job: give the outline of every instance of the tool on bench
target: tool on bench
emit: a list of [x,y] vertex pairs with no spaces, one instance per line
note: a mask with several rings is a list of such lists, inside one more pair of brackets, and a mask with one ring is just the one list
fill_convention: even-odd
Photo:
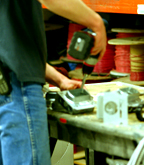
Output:
[[0,63],[0,95],[9,95],[12,89],[11,84],[10,86],[10,82],[9,73],[8,75],[7,70],[3,65],[1,61]]
[[96,34],[89,29],[85,29],[74,33],[73,37],[72,38],[71,43],[69,47],[68,53],[73,57],[77,59],[84,60],[83,63],[82,71],[84,76],[82,81],[82,85],[81,88],[83,92],[83,87],[85,83],[87,77],[91,74],[93,70],[95,65],[98,61],[99,54],[94,56],[95,55],[91,55],[91,49],[93,48],[94,44],[94,37]]

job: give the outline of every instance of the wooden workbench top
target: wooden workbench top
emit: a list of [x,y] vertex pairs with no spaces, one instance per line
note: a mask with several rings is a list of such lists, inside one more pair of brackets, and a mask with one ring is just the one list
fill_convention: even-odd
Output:
[[[94,101],[97,101],[97,94],[102,92],[109,91],[107,90],[113,91],[117,90],[121,88],[130,87],[132,87],[136,89],[141,93],[144,93],[144,87],[142,87],[135,85],[130,84],[121,82],[103,82],[105,83],[100,83],[86,84],[86,88],[89,93],[93,96]],[[128,120],[129,126],[136,126],[140,127],[141,124],[144,129],[144,122],[140,122],[137,118],[135,114],[136,113],[131,113],[133,114],[129,114],[129,118]],[[81,115],[82,114],[78,115],[80,119],[81,118],[89,118],[93,121],[97,121],[101,123],[102,123],[102,120],[98,119],[97,120],[96,114],[96,110],[95,108],[94,112],[90,113]],[[51,89],[50,87],[50,90],[57,91],[59,91],[59,88],[52,87]],[[140,98],[144,100],[144,96],[140,96]],[[71,116],[73,116],[72,114]]]
[[[136,117],[135,113],[128,114],[128,125],[122,125],[110,124],[104,123],[102,119],[98,119],[96,113],[96,108],[93,112],[74,115],[62,112],[61,111],[63,107],[61,106],[55,110],[48,110],[48,119],[50,130],[50,136],[54,138],[60,139],[86,148],[90,148],[100,152],[108,153],[109,155],[113,155],[118,156],[124,158],[130,158],[135,148],[135,144],[137,144],[144,136],[144,122],[140,122]],[[143,92],[144,88],[137,86],[125,83],[117,82],[110,82],[112,83],[107,83],[87,84],[86,87],[87,89],[96,101],[96,97],[97,93],[105,91],[109,89],[111,90],[115,90],[122,87],[129,87],[131,86],[137,89],[141,92]]]

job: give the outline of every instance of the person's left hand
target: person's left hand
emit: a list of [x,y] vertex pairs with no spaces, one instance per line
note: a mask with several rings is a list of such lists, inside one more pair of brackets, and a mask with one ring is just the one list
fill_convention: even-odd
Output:
[[81,81],[73,80],[72,80],[68,78],[64,79],[63,78],[63,82],[62,80],[61,83],[59,87],[61,90],[67,90],[79,88],[81,87],[82,83]]
[[[81,88],[82,82],[83,81],[79,81],[70,79],[58,71],[53,67],[47,63],[46,64],[46,71],[45,78],[47,83],[48,81],[48,83],[53,85],[59,88],[61,89],[59,90],[68,90],[72,89]],[[85,86],[84,88],[86,89]]]

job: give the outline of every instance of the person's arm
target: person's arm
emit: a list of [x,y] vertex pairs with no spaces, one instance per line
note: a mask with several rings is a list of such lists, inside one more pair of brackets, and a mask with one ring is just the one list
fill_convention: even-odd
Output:
[[79,88],[81,87],[82,82],[78,81],[72,80],[68,78],[59,72],[53,67],[51,66],[47,63],[46,64],[46,73],[45,78],[47,82],[53,85],[58,87],[62,90],[67,90]]
[[94,11],[87,6],[82,0],[39,0],[39,2],[43,4],[51,11],[56,14],[66,18],[73,21],[77,23],[85,26],[93,30],[96,34],[95,40],[95,44],[93,48],[91,53],[94,55],[100,53],[100,58],[102,57],[105,51],[106,47],[106,32],[104,24],[102,19],[99,14]]

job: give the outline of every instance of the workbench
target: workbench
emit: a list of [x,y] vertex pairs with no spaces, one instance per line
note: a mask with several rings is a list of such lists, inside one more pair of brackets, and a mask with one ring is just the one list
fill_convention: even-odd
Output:
[[[130,158],[135,148],[138,143],[144,136],[144,122],[140,122],[136,117],[135,113],[128,114],[128,125],[124,126],[125,125],[121,125],[107,124],[103,123],[102,119],[98,119],[96,115],[96,110],[92,111],[94,112],[75,115],[71,115],[66,113],[61,112],[61,109],[57,109],[57,111],[48,110],[48,118],[50,137],[66,141],[86,148],[89,152],[87,161],[87,165],[93,165],[97,162],[94,161],[100,161],[103,165],[105,162],[105,157],[110,156],[117,156],[127,160]],[[93,85],[93,84],[86,86],[87,89],[94,97],[95,91],[99,92],[105,89],[98,86],[98,83]],[[110,83],[99,83],[104,84],[106,88],[111,88],[115,82]],[[122,83],[122,85],[135,87],[135,85],[130,85],[126,83]],[[144,88],[136,86],[143,92]],[[116,85],[120,83],[120,88],[121,83],[116,81]],[[116,86],[112,89],[115,90]],[[90,152],[94,150],[96,152]]]

